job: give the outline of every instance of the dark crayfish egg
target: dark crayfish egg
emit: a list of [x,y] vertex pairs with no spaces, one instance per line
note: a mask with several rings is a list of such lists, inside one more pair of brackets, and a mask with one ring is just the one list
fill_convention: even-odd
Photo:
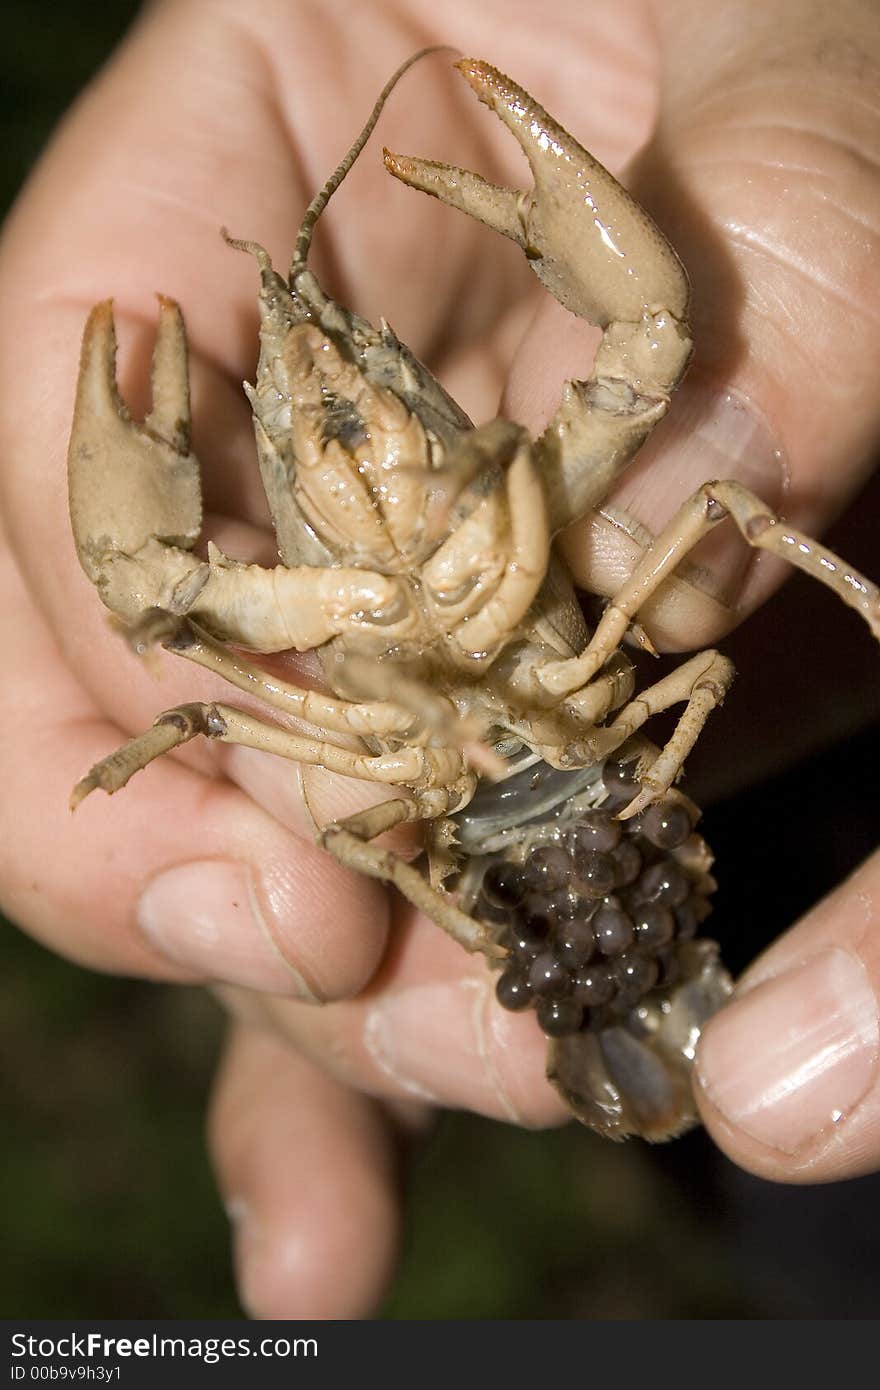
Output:
[[556,956],[565,966],[577,968],[587,964],[596,951],[596,937],[591,921],[586,918],[563,924],[556,932]]
[[682,845],[691,833],[693,827],[690,815],[684,806],[674,801],[661,801],[649,807],[642,817],[642,830],[646,838],[661,849],[672,849]]
[[613,849],[620,843],[623,833],[623,828],[620,822],[616,821],[611,814],[603,810],[592,810],[584,813],[572,835],[573,844],[576,850],[585,851],[597,851],[603,854]]
[[627,1007],[635,1003],[656,984],[659,976],[659,966],[655,958],[634,953],[628,953],[617,958],[614,963],[613,970],[618,990],[616,1002]]
[[633,774],[635,764],[607,763],[603,771],[602,779],[609,798],[604,804],[603,809],[619,809],[627,804],[636,796],[640,789],[640,784]]
[[675,919],[670,909],[655,903],[647,903],[635,908],[633,918],[636,937],[640,949],[654,952],[666,946],[672,941],[675,932]]
[[608,967],[600,964],[592,964],[576,973],[573,982],[573,998],[586,1008],[600,1007],[611,1000],[616,990],[616,985]]
[[558,929],[563,930],[567,923],[585,918],[595,909],[595,903],[579,897],[573,889],[562,889],[548,897],[546,901],[546,909],[553,922],[557,924]]
[[529,856],[524,867],[525,880],[528,888],[535,891],[553,893],[566,887],[571,877],[572,869],[570,857],[560,845],[543,845],[536,848]]
[[558,1037],[579,1031],[583,1021],[584,1008],[573,999],[542,999],[538,1001],[536,1008],[538,1022],[544,1033],[551,1037]]
[[571,991],[572,979],[570,971],[560,962],[552,951],[546,951],[535,957],[529,969],[529,982],[536,994],[561,997]]
[[633,920],[628,914],[616,907],[603,906],[597,912],[591,923],[598,948],[604,956],[609,957],[618,955],[630,948],[635,943],[636,935]]
[[528,1007],[534,1002],[532,990],[529,982],[527,973],[514,964],[506,968],[498,978],[496,984],[496,996],[500,1004],[508,1010],[519,1011]]
[[647,867],[634,886],[633,890],[638,899],[676,908],[685,902],[691,891],[691,881],[686,872],[674,859],[665,858]]
[[510,907],[518,905],[522,900],[526,890],[522,871],[519,866],[503,861],[496,861],[487,868],[482,880],[482,892],[493,906]]
[[575,866],[580,887],[587,898],[599,899],[605,897],[615,885],[615,866],[610,856],[593,850],[578,851],[575,856]]
[[635,843],[629,839],[624,839],[612,852],[610,856],[615,874],[614,886],[618,888],[625,887],[637,879],[642,869],[643,862],[641,853]]
[[546,937],[552,928],[555,920],[551,904],[551,898],[546,894],[530,893],[523,901],[517,910],[517,924],[529,933]]
[[530,960],[546,949],[548,932],[545,924],[541,924],[539,919],[535,919],[529,924],[519,920],[507,929],[500,938],[501,944],[507,948],[516,959]]

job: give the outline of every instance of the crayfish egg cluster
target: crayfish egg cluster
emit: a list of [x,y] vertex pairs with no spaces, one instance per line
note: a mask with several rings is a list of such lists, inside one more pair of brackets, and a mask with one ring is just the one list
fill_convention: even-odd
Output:
[[559,1038],[587,1027],[604,1026],[627,1014],[652,991],[672,986],[679,976],[678,948],[692,938],[710,909],[705,894],[705,877],[691,873],[683,848],[691,838],[694,824],[687,806],[675,796],[656,803],[632,820],[618,820],[614,813],[635,796],[639,786],[622,765],[605,768],[606,801],[532,844],[520,859],[493,857],[483,875],[473,915],[494,925],[497,939],[509,953],[495,989],[502,1006],[513,1011],[533,1007],[545,1035]]

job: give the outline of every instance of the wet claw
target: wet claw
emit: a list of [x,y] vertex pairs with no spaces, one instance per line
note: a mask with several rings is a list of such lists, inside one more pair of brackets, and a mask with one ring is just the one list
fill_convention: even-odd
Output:
[[[105,604],[126,620],[137,618],[143,606],[187,607],[203,582],[202,565],[188,552],[200,533],[202,510],[198,462],[189,449],[190,417],[186,337],[181,311],[174,301],[159,295],[159,323],[152,361],[152,410],[141,425],[133,421],[119,393],[115,374],[116,340],[111,300],[100,302],[89,316],[83,339],[74,418],[68,457],[70,511],[76,548],[83,569],[97,587]],[[132,594],[130,581],[133,573],[148,581],[149,593]]]
[[69,485],[71,514],[78,557],[93,582],[100,583],[107,558],[113,554],[135,555],[152,538],[189,549],[199,534],[202,513],[198,464],[189,449],[190,419],[186,338],[180,309],[174,301],[161,296],[158,329],[152,361],[153,409],[141,426],[133,421],[118,392],[115,373],[116,341],[111,300],[102,301],[93,309],[84,332],[74,420],[69,452]]
[[385,165],[393,175],[482,221],[520,244],[537,276],[566,308],[604,329],[612,322],[640,323],[645,315],[669,315],[669,390],[680,373],[680,326],[686,323],[689,293],[687,277],[679,260],[661,232],[628,192],[518,84],[485,61],[464,59],[455,64],[480,99],[495,112],[517,139],[529,161],[535,184],[530,192],[499,187],[471,172],[448,165],[385,152]]
[[455,64],[479,97],[508,126],[527,156],[535,183],[530,191],[502,188],[465,169],[385,151],[385,167],[400,180],[491,226],[522,247],[535,274],[563,306],[605,331],[589,380],[567,383],[559,410],[539,443],[551,528],[555,533],[601,500],[664,413],[690,358],[688,278],[675,252],[655,224],[627,191],[519,85],[484,61],[466,59]]

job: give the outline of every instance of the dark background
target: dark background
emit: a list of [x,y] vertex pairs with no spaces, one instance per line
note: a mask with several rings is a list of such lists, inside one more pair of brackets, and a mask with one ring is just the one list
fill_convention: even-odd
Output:
[[[785,1188],[750,1178],[723,1159],[701,1132],[664,1148],[609,1144],[577,1128],[537,1135],[466,1116],[445,1115],[405,1176],[409,1236],[400,1273],[383,1310],[391,1318],[847,1318],[876,1316],[880,1291],[880,1178],[817,1188]],[[223,1029],[220,1013],[203,992],[102,978],[70,966],[4,924],[0,936],[0,1185],[0,1315],[7,1317],[224,1317],[238,1314],[229,1268],[227,1229],[203,1150],[204,1098]],[[702,826],[716,853],[720,888],[711,927],[736,971],[858,862],[876,843],[880,741],[877,737],[879,659],[857,620],[799,576],[727,646],[743,674],[692,761],[690,791],[715,794]],[[64,108],[105,56],[137,7],[66,1],[48,6],[5,0],[0,58],[0,199],[6,208]],[[878,573],[875,487],[831,538],[868,573]],[[772,781],[758,780],[769,765],[777,772]]]

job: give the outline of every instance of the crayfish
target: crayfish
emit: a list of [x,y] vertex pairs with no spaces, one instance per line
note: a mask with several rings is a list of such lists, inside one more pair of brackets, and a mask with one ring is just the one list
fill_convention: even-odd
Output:
[[[669,1138],[696,1121],[688,1073],[701,1026],[732,989],[714,942],[694,938],[713,888],[710,851],[696,832],[697,808],[673,786],[710,712],[724,699],[734,672],[717,651],[702,651],[641,691],[622,643],[647,602],[705,533],[730,518],[749,545],[783,556],[832,588],[880,634],[877,589],[828,551],[789,527],[746,488],[728,480],[704,483],[650,545],[590,631],[553,537],[601,502],[666,410],[690,359],[687,276],[673,249],[640,206],[525,90],[486,62],[466,59],[456,69],[522,145],[535,183],[527,192],[495,186],[469,170],[385,152],[388,172],[514,240],[543,284],[568,310],[604,330],[588,379],[565,383],[557,412],[538,439],[504,418],[475,426],[386,324],[376,327],[327,296],[307,266],[312,232],[328,200],[358,156],[405,64],[387,84],[358,140],[307,210],[286,279],[257,242],[227,241],[255,256],[260,275],[260,355],[253,385],[247,384],[262,480],[275,527],[280,563],[272,569],[238,561],[210,542],[202,552],[199,466],[191,449],[187,349],[181,309],[162,297],[152,367],[152,409],[142,424],[132,421],[116,390],[114,321],[109,300],[95,307],[86,325],[69,459],[71,517],[80,563],[139,651],[156,643],[318,728],[317,737],[293,731],[225,702],[185,704],[160,714],[153,727],[96,765],[73,791],[74,806],[95,787],[114,793],[152,760],[197,736],[239,744],[393,787],[389,800],[322,828],[321,843],[343,863],[391,884],[461,944],[499,969],[497,997],[506,1008],[532,1007],[551,1042],[548,1073],[579,1118],[610,1137]],[[319,653],[326,693],[268,676],[246,655],[291,650]],[[375,842],[395,824],[425,821],[424,857],[412,863]],[[684,709],[662,750],[641,733],[648,718],[680,704]]]

